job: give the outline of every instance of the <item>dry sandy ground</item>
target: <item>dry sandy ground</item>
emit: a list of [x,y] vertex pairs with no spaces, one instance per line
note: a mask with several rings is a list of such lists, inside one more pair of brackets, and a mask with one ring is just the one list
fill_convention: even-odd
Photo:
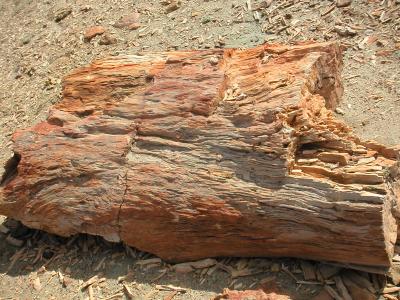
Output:
[[[12,154],[11,134],[17,129],[29,126],[44,118],[50,105],[59,101],[62,77],[76,67],[87,64],[95,58],[131,51],[181,49],[200,49],[214,47],[249,47],[267,42],[293,42],[311,39],[321,41],[338,39],[346,46],[343,75],[345,88],[343,102],[337,112],[363,139],[374,139],[387,144],[400,144],[400,3],[396,0],[375,0],[353,1],[350,6],[338,8],[333,1],[302,1],[184,0],[172,12],[168,13],[168,1],[82,0],[67,1],[33,0],[0,0],[0,168]],[[252,260],[241,263],[234,259],[219,260],[228,265],[258,265],[263,272],[257,276],[243,277],[235,281],[224,271],[219,269],[211,275],[197,274],[177,274],[169,270],[166,264],[138,266],[121,245],[107,245],[96,239],[81,237],[71,242],[41,233],[28,232],[21,235],[30,241],[22,254],[19,249],[6,245],[3,235],[0,244],[0,272],[7,272],[13,257],[16,262],[6,275],[0,276],[0,299],[79,299],[87,297],[88,293],[79,289],[80,282],[100,272],[107,280],[93,288],[96,298],[106,298],[121,291],[122,285],[118,283],[118,277],[126,275],[129,271],[133,274],[129,284],[138,299],[145,296],[149,299],[164,299],[172,291],[158,291],[156,284],[170,284],[187,288],[187,293],[174,295],[174,299],[208,299],[228,286],[240,289],[258,286],[261,278],[270,278],[280,289],[291,294],[294,299],[310,299],[321,287],[313,285],[297,285],[291,277],[276,266],[289,266],[295,272],[298,268],[298,260]],[[109,45],[100,45],[101,35],[88,42],[83,41],[83,32],[92,25],[102,25],[109,36],[116,39]],[[140,13],[140,28],[133,30],[116,28],[111,26],[122,17],[135,11]],[[54,260],[50,261],[40,258],[34,263],[38,252],[48,248]],[[60,283],[58,271],[70,280],[65,288]],[[39,268],[47,262],[47,272]],[[38,288],[36,278],[40,278],[42,288]],[[98,264],[105,257],[104,266]],[[91,241],[86,246],[82,240]],[[15,260],[15,253],[22,255]]]

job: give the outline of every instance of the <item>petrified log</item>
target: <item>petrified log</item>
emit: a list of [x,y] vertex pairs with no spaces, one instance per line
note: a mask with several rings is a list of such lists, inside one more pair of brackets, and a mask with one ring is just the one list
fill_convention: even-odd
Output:
[[345,124],[335,119],[330,110],[336,107],[343,91],[340,79],[341,49],[336,43],[309,43],[295,46],[265,45],[246,50],[224,49],[151,53],[110,57],[77,70],[65,78],[62,101],[54,106],[46,121],[13,134],[15,158],[9,162],[1,187],[0,213],[21,220],[24,224],[64,236],[84,232],[102,236],[111,241],[121,241],[170,261],[181,261],[220,256],[285,256],[382,267],[390,266],[397,234],[396,212],[399,190],[397,170],[397,149],[359,140]]

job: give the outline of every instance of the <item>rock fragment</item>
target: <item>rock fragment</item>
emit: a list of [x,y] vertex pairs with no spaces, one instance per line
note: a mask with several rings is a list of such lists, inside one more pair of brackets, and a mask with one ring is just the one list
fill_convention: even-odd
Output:
[[116,22],[115,22],[113,26],[117,28],[123,28],[131,30],[135,30],[142,26],[141,25],[139,22],[140,14],[137,12],[133,12],[135,13],[132,13],[122,17],[121,19]]
[[348,26],[342,26],[338,25],[334,27],[334,31],[339,35],[345,37],[351,37],[357,35],[357,31],[356,31]]
[[13,246],[18,247],[22,247],[22,246],[24,243],[24,241],[13,237],[10,235],[9,234],[6,238],[7,243],[8,243]]
[[179,1],[172,1],[166,8],[165,10],[167,14],[171,13],[171,12],[175,11],[180,8],[181,2]]
[[72,9],[70,8],[62,8],[57,11],[54,18],[54,21],[58,23],[64,19],[72,13]]
[[349,6],[352,2],[352,0],[336,0],[336,5],[338,8],[345,7]]
[[99,44],[102,45],[109,45],[116,44],[117,42],[117,38],[106,33],[102,35],[99,41]]
[[92,26],[87,29],[84,34],[84,40],[85,42],[89,42],[95,37],[99,35],[101,35],[105,32],[105,28],[102,26]]

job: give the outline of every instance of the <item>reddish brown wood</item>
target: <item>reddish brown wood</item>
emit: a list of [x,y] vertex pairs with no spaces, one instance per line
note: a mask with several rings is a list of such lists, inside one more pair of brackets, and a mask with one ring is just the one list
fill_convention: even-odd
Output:
[[0,213],[13,217],[32,227],[67,236],[82,232],[104,236],[108,240],[121,241],[171,261],[183,261],[215,256],[287,256],[371,266],[389,267],[397,234],[397,223],[393,214],[397,211],[399,189],[397,169],[397,149],[359,140],[346,125],[335,119],[330,110],[336,107],[343,91],[340,80],[341,50],[336,43],[308,44],[294,46],[267,45],[245,50],[226,49],[149,53],[137,55],[122,55],[97,61],[87,67],[79,69],[65,79],[63,100],[52,108],[47,121],[14,134],[15,164],[11,161],[1,187]]

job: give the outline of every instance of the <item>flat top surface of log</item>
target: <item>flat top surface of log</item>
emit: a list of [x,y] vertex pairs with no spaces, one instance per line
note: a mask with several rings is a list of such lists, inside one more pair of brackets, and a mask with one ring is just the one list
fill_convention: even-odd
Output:
[[389,266],[397,233],[396,220],[392,213],[398,202],[397,149],[359,140],[346,125],[334,119],[329,109],[335,108],[341,96],[341,48],[335,43],[310,44],[294,46],[267,45],[245,50],[226,49],[123,55],[100,60],[73,73],[65,79],[63,100],[54,106],[47,121],[14,134],[17,168],[10,167],[1,188],[0,212],[23,221],[27,225],[63,235],[85,232],[101,235],[112,241],[121,241],[169,260],[181,261],[213,256],[293,256],[375,266]]

